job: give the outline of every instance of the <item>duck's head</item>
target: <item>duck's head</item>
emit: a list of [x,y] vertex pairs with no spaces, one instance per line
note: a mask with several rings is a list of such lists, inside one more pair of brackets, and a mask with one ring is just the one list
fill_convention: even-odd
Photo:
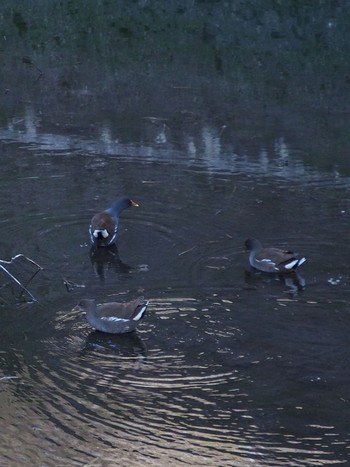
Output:
[[124,196],[115,201],[111,207],[107,212],[110,212],[111,214],[118,215],[125,209],[129,208],[130,207],[139,207],[139,204],[135,201],[127,197]]
[[261,249],[262,247],[261,242],[258,240],[254,238],[250,238],[245,241],[245,247],[247,251],[251,251]]

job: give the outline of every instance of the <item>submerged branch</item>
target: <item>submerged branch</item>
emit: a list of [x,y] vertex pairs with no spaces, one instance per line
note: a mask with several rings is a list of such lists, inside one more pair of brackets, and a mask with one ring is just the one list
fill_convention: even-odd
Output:
[[67,290],[67,292],[71,292],[74,288],[83,288],[86,286],[82,284],[78,284],[67,279],[63,277],[63,282]]
[[4,377],[0,377],[0,381],[8,380],[17,379],[20,377],[16,376],[2,376]]
[[34,264],[39,270],[43,270],[43,268],[41,266],[31,259],[22,254],[18,254],[13,257],[12,257],[10,261],[1,260],[0,258],[0,263],[8,264],[12,264],[14,260],[18,259],[19,258],[23,258],[25,259],[32,264]]
[[[33,301],[37,301],[33,294],[28,290],[27,286],[33,279],[38,273],[40,271],[44,269],[41,266],[31,259],[22,254],[18,254],[13,257],[12,257],[10,261],[0,260],[0,269],[4,271],[4,273],[8,275],[15,283],[21,287],[22,291],[20,295],[21,296],[25,292],[30,296]],[[11,265],[17,258],[23,258],[30,263],[36,266],[37,270],[34,273],[26,283],[26,285],[23,285],[20,280],[15,277],[4,265]]]

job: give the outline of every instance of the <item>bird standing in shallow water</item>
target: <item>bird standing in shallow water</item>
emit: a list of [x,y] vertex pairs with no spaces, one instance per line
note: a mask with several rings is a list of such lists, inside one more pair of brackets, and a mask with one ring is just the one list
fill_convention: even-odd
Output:
[[91,299],[82,299],[77,306],[73,308],[73,311],[77,311],[86,312],[86,318],[89,324],[97,330],[106,333],[120,334],[127,333],[134,331],[146,312],[147,307],[149,302],[142,297],[127,303],[111,302],[96,306],[95,300]]
[[249,265],[262,272],[275,273],[289,273],[294,271],[302,264],[306,261],[306,258],[301,256],[300,255],[289,250],[284,250],[272,247],[264,248],[259,240],[255,239],[249,239],[244,242],[246,247],[249,252]]
[[98,246],[107,247],[115,243],[117,233],[120,213],[125,209],[131,207],[139,207],[138,203],[126,197],[121,197],[109,208],[99,213],[95,214],[91,220],[89,231],[91,241],[93,245]]

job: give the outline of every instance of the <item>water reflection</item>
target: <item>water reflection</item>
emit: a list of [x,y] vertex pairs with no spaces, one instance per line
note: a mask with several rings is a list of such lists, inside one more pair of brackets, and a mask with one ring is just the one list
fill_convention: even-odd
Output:
[[155,143],[156,145],[168,143],[168,138],[167,134],[169,129],[164,119],[153,117],[144,117],[143,119],[145,123],[144,130],[145,140],[151,142]]
[[118,355],[122,357],[126,357],[132,359],[136,358],[139,363],[145,360],[147,356],[147,348],[137,332],[133,332],[122,336],[106,334],[96,331],[89,333],[86,339],[84,349],[81,351],[83,356],[86,352],[94,352],[105,355],[109,354]]
[[266,273],[254,270],[252,268],[245,271],[245,280],[246,284],[250,286],[259,287],[259,285],[264,285],[270,286],[276,284],[281,284],[286,287],[286,291],[292,294],[305,290],[306,284],[305,278],[298,271],[294,271],[289,274],[276,274]]
[[[209,173],[218,171],[230,173],[241,171],[296,180],[302,178],[318,182],[321,174],[304,165],[303,158],[304,154],[290,146],[285,137],[279,135],[268,142],[263,138],[257,137],[243,141],[236,136],[235,128],[225,125],[218,127],[211,127],[206,124],[201,126],[197,123],[185,127],[182,135],[178,135],[178,128],[158,117],[145,117],[136,123],[142,127],[143,136],[140,144],[129,143],[123,127],[113,127],[112,122],[104,121],[95,129],[93,136],[80,137],[78,129],[76,132],[60,127],[61,133],[49,133],[42,131],[43,122],[39,118],[33,105],[26,105],[23,117],[17,116],[11,119],[6,127],[0,128],[0,140],[12,141],[30,144],[32,150],[57,151],[68,154],[77,153],[88,155],[112,156],[121,159],[130,158],[134,160],[162,161],[167,160],[170,152],[176,153],[177,160],[186,165],[195,165],[205,168]],[[339,173],[335,165],[333,173],[324,183],[350,183],[347,179],[339,177]],[[247,153],[245,148],[250,145],[251,152]]]
[[89,254],[90,258],[95,274],[101,278],[101,279],[105,278],[110,270],[116,273],[121,274],[128,274],[132,269],[132,267],[123,262],[120,258],[117,246],[115,244],[109,247],[100,247],[92,246]]
[[[121,465],[172,464],[223,466],[255,464],[284,466],[331,465],[345,458],[349,441],[347,407],[349,384],[347,366],[349,359],[348,269],[344,261],[349,247],[338,239],[348,237],[348,179],[329,171],[327,177],[305,164],[288,133],[262,126],[259,133],[234,121],[223,129],[223,123],[161,120],[115,123],[113,118],[83,130],[63,123],[53,128],[35,116],[34,106],[28,106],[26,116],[1,129],[3,169],[0,190],[4,213],[0,225],[2,253],[23,250],[46,267],[36,291],[42,302],[21,314],[10,306],[2,315],[1,375],[19,377],[1,386],[0,408],[5,426],[2,459],[4,464],[71,463],[79,464],[114,463],[117,457]],[[112,297],[132,297],[137,292],[152,300],[152,310],[136,334],[125,336],[109,336],[92,331],[81,315],[70,311],[80,297],[93,297],[106,302]],[[309,257],[304,269],[307,282],[299,275],[284,278],[259,275],[242,277],[246,256],[241,244],[251,235],[265,238],[269,242],[297,244]],[[130,218],[126,213],[117,247],[98,252],[87,243],[86,226],[96,206],[111,198],[110,192],[133,192],[142,198],[142,208]],[[61,277],[69,277],[64,289]]]

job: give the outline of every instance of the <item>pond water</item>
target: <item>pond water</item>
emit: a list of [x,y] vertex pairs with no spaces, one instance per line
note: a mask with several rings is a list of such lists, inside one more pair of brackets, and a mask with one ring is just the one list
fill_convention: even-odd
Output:
[[[108,465],[305,466],[347,464],[349,457],[349,294],[349,164],[338,116],[310,113],[301,116],[285,111],[224,115],[202,120],[187,112],[172,120],[146,113],[123,118],[119,114],[92,124],[69,117],[69,122],[40,112],[30,101],[0,128],[1,186],[0,258],[7,261],[20,252],[44,268],[26,285],[36,303],[3,273],[1,295],[0,400],[2,465]],[[73,308],[82,297],[96,298],[99,302],[132,299],[142,294],[151,301],[147,314],[136,333],[119,337],[95,332]],[[298,281],[248,273],[243,241],[255,235],[265,244],[291,248],[307,256]],[[92,215],[125,193],[140,203],[140,207],[123,212],[116,251],[91,251],[87,230]],[[7,267],[22,281],[29,280],[36,268],[23,260]]]

